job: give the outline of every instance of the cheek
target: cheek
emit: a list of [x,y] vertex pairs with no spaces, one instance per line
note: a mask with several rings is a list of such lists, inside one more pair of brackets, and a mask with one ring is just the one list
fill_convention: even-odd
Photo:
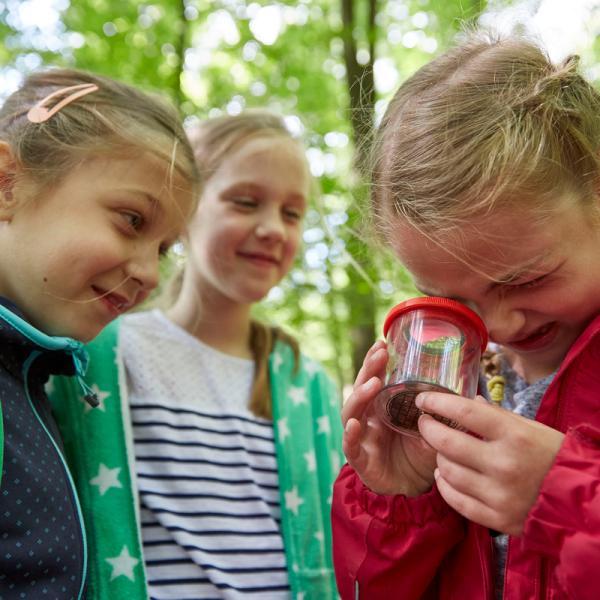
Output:
[[224,246],[227,243],[228,239],[218,232],[213,231],[203,230],[200,234],[193,236],[190,241],[189,260],[192,260],[200,270],[209,271],[222,271],[228,255]]
[[126,253],[123,247],[116,244],[90,244],[80,243],[75,245],[72,251],[66,248],[61,254],[63,259],[53,260],[54,271],[59,270],[65,271],[75,277],[92,277],[117,268],[125,262],[126,258]]

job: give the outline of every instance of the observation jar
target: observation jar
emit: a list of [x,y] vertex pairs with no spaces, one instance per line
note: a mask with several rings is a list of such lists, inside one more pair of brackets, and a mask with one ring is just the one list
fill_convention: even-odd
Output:
[[[423,391],[436,391],[474,398],[477,391],[481,355],[487,344],[487,331],[483,322],[477,314],[461,303],[442,297],[424,297],[411,299],[394,306],[386,317],[383,330],[389,356],[383,388],[375,398],[375,407],[378,414],[389,427],[401,433],[418,437],[418,419],[422,412],[414,403],[416,396]],[[445,418],[431,415],[450,426],[456,427],[455,423]]]

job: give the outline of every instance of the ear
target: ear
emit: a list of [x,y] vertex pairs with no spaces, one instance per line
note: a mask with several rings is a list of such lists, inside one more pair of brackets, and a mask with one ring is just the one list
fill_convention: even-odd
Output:
[[17,165],[9,145],[5,141],[0,141],[0,221],[10,221],[16,211],[18,203],[15,197],[15,186],[17,175]]

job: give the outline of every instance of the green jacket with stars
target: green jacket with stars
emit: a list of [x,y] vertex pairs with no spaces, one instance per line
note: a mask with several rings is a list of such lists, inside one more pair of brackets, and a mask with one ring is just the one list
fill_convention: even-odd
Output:
[[[119,319],[87,346],[91,363],[85,377],[87,383],[100,399],[100,405],[92,409],[81,397],[81,388],[66,378],[54,379],[50,392],[54,412],[64,440],[66,454],[78,491],[86,525],[89,553],[88,600],[105,600],[109,598],[126,598],[130,600],[146,600],[148,596],[142,553],[141,533],[135,477],[133,446],[124,366],[119,351]],[[330,515],[332,486],[342,462],[341,443],[340,394],[318,364],[301,355],[299,368],[295,369],[292,348],[279,342],[269,359],[275,441],[281,499],[281,525],[293,599],[326,600],[338,598],[332,564]],[[304,501],[299,511],[286,510],[284,493],[295,488]],[[297,388],[305,388],[307,402],[299,403],[291,401],[290,393],[296,393]],[[317,469],[308,470],[304,456],[308,452],[315,452]],[[313,533],[318,531],[324,531],[324,544]],[[293,426],[294,435],[288,435]]]

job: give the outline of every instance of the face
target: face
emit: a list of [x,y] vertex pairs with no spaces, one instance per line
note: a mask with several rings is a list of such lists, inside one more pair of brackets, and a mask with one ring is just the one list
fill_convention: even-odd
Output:
[[591,210],[565,198],[558,209],[544,223],[536,224],[526,212],[502,210],[473,221],[462,229],[460,240],[453,234],[442,235],[433,242],[410,226],[400,222],[395,226],[390,240],[394,251],[412,274],[419,289],[426,294],[453,298],[470,306],[480,314],[488,328],[491,340],[505,347],[525,372],[533,373],[536,378],[552,373],[559,365],[570,347],[586,326],[600,312],[600,235],[590,216]]
[[43,190],[32,198],[27,180],[14,187],[11,203],[4,203],[0,217],[0,248],[6,259],[0,267],[0,293],[14,302],[32,324],[48,334],[66,336],[85,341],[92,339],[114,318],[143,301],[157,284],[159,257],[176,238],[192,205],[192,191],[181,181],[174,181],[173,190],[167,188],[168,165],[152,156],[141,154],[136,159],[95,158],[87,160],[71,172],[49,191]]
[[194,278],[194,288],[202,297],[240,304],[250,304],[263,298],[289,271],[300,244],[303,216],[305,212],[309,187],[309,176],[301,148],[291,140],[270,136],[251,138],[228,155],[207,183],[189,229],[189,252],[186,275]]

